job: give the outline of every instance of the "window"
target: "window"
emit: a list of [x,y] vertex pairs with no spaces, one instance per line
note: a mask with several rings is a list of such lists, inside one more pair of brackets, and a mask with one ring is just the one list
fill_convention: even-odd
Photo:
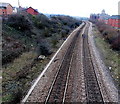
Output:
[[0,6],[0,9],[6,9],[6,7]]

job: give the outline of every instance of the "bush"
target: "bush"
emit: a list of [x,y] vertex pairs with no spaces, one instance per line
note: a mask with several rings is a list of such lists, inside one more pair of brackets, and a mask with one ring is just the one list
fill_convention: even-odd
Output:
[[116,30],[118,29],[115,29],[108,25],[102,22],[97,21],[93,21],[93,23],[95,23],[98,28],[98,29],[101,33],[106,41],[110,44],[111,44],[111,48],[116,50],[120,50],[120,32],[118,31]]
[[120,48],[120,35],[114,39],[111,46],[114,50],[118,50],[119,52]]
[[51,42],[53,47],[55,48],[58,42],[59,42],[60,36],[59,34],[55,33],[53,35],[52,33],[52,38]]
[[[82,22],[69,16],[63,16],[65,15],[61,16],[63,15],[58,15],[51,17],[51,19],[52,23],[57,24],[59,28],[60,27],[66,26],[70,28],[75,28],[75,27],[80,25],[81,23]],[[59,23],[59,24],[58,25],[58,23]]]
[[3,65],[13,61],[13,60],[22,54],[22,52],[25,52],[27,48],[26,49],[26,45],[23,44],[23,43],[16,39],[10,37],[4,36],[3,37],[2,52],[2,63]]
[[22,31],[31,29],[31,26],[32,28],[30,21],[29,23],[28,19],[25,19],[27,18],[23,15],[19,14],[12,14],[14,15],[10,15],[8,18],[7,22],[6,23],[10,26],[16,28],[14,29],[22,30]]
[[44,38],[45,37],[49,37],[52,36],[49,29],[47,28],[46,27],[43,33]]
[[44,29],[46,27],[50,27],[50,22],[48,18],[44,15],[42,14],[40,14],[35,17],[33,17],[33,21],[36,27],[41,28],[39,29]]
[[16,104],[20,102],[22,98],[23,94],[23,91],[20,89],[19,89],[15,92],[14,92],[12,96],[13,96],[13,100],[10,102]]
[[51,54],[52,52],[50,50],[50,46],[46,40],[44,39],[39,39],[38,41],[37,52],[38,56],[41,55],[47,56]]
[[64,38],[67,36],[68,32],[66,30],[62,30],[61,33],[61,37]]

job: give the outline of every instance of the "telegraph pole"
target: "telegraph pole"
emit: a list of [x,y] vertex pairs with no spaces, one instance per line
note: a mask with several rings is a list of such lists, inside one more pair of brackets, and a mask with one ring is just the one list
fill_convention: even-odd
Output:
[[18,0],[18,6],[20,9],[20,1]]

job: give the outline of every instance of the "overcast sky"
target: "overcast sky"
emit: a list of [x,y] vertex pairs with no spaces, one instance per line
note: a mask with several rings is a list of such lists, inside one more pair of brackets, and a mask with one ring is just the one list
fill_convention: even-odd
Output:
[[[120,0],[19,0],[20,1],[20,5],[23,7],[27,7],[31,6],[36,9],[38,9],[38,11],[42,13],[59,14],[64,14],[74,16],[76,16],[89,17],[90,13],[101,13],[101,12],[104,8],[106,12],[107,13],[111,15],[119,14],[118,13],[118,3]],[[0,2],[5,2],[9,3],[13,6],[17,6],[18,8],[18,0],[4,0],[0,0]]]

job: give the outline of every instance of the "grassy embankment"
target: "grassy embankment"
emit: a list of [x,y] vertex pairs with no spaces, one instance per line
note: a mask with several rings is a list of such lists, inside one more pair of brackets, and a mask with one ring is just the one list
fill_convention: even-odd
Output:
[[[112,50],[110,44],[106,41],[98,30],[96,26],[94,24],[93,27],[93,33],[95,41],[95,43],[97,47],[99,50],[104,62],[105,62],[105,64],[108,68],[108,71],[109,69],[113,78],[117,83],[119,86],[120,84],[119,85],[120,76],[120,70],[119,72],[120,68],[120,65],[119,67],[120,63],[120,52],[118,51]],[[111,68],[110,70],[109,68],[110,66]]]
[[[19,101],[26,92],[33,82],[35,78],[39,75],[44,68],[44,66],[48,63],[49,59],[49,58],[44,59],[46,60],[36,61],[38,62],[33,61],[36,56],[36,54],[35,53],[31,51],[32,52],[28,52],[24,53],[18,58],[13,61],[13,63],[11,63],[5,68],[3,68],[4,72],[3,73],[3,90],[5,94],[4,96],[3,94],[3,98],[2,100],[6,102],[11,101],[9,102],[13,102],[15,103]],[[8,93],[5,93],[6,92]]]

